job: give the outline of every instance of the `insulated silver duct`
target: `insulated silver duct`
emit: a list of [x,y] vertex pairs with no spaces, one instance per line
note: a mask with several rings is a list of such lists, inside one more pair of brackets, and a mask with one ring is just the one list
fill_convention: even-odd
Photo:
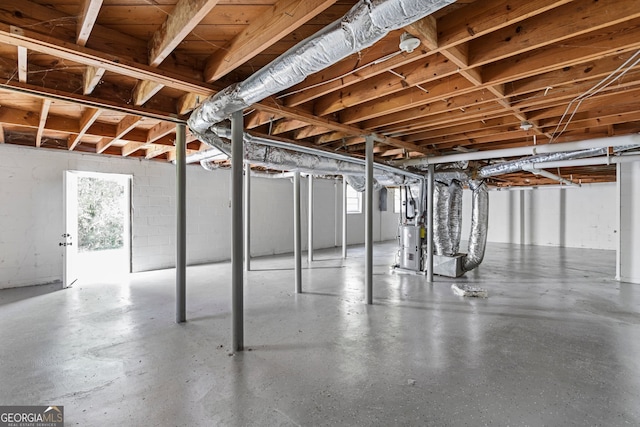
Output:
[[372,45],[387,35],[390,31],[402,28],[454,2],[456,0],[361,0],[342,18],[336,21],[310,37],[297,44],[282,55],[244,81],[228,87],[209,98],[195,109],[188,121],[190,129],[197,134],[203,133],[212,125],[229,117],[232,112],[238,111],[303,81],[306,77]]
[[449,229],[450,200],[451,194],[448,185],[444,183],[436,181],[434,187],[434,200],[433,223],[433,236],[434,254],[440,256],[444,255],[448,256],[452,256],[452,246],[451,237]]
[[[312,148],[299,146],[265,138],[256,137],[244,132],[243,137],[244,159],[251,164],[273,169],[292,171],[321,175],[326,174],[337,175],[364,176],[365,169],[364,160]],[[394,186],[414,182],[422,178],[422,176],[408,172],[386,165],[375,163],[374,168],[374,175],[379,185],[388,186]],[[230,137],[230,128],[222,126],[212,126],[204,135],[204,141],[223,153],[229,155],[231,144],[224,139]]]
[[468,247],[468,252],[463,263],[463,270],[469,271],[475,268],[482,262],[484,255],[486,243],[488,226],[488,214],[489,204],[488,189],[486,185],[483,181],[470,181],[469,184],[473,192],[472,197],[472,211],[471,226]]
[[608,148],[592,148],[592,149],[564,152],[559,152],[536,155],[522,158],[517,160],[505,162],[493,165],[485,166],[478,171],[477,177],[482,179],[494,176],[521,171],[525,166],[544,162],[577,159],[602,155],[607,154]]
[[450,197],[449,200],[450,203],[448,224],[451,246],[451,256],[456,255],[459,251],[461,236],[462,210],[462,203],[463,189],[461,183],[454,179],[449,186]]
[[[365,192],[366,188],[366,177],[363,175],[343,175],[346,181],[355,191],[360,192]],[[374,180],[373,186],[374,191],[378,191],[383,187],[375,178]]]

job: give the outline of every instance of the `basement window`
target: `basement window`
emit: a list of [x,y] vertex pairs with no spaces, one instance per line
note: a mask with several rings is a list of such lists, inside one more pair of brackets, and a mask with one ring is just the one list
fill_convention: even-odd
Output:
[[393,203],[394,201],[393,208],[393,213],[400,213],[401,211],[401,193],[402,189],[400,188],[394,188],[393,191],[394,198]]
[[355,191],[351,186],[347,186],[346,199],[347,214],[358,214],[362,213],[362,193]]

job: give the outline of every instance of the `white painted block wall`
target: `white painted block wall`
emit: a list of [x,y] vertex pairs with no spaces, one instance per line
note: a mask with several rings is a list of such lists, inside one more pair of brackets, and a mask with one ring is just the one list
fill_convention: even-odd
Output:
[[640,162],[620,164],[619,174],[620,180],[620,228],[624,231],[621,235],[619,258],[619,272],[621,281],[640,284]]
[[[62,249],[58,246],[63,232],[63,171],[72,170],[127,174],[132,175],[132,258],[133,272],[173,267],[175,255],[175,167],[168,163],[12,146],[0,144],[0,288],[32,285],[62,280]],[[206,171],[198,166],[187,167],[187,263],[191,265],[230,259],[230,172],[226,170]],[[252,256],[293,252],[293,189],[290,180],[254,178],[252,182],[251,239]],[[342,207],[342,185],[331,180],[315,179],[314,184],[315,196],[314,221],[314,248],[325,248],[340,244],[341,215],[335,215]],[[395,238],[398,216],[392,213],[391,197],[387,213],[378,211],[377,196],[374,200],[374,239],[378,241]],[[364,243],[364,214],[348,215],[348,244]],[[303,249],[307,244],[307,180],[303,179],[301,194],[302,203]]]
[[[616,183],[606,183],[604,184],[587,184],[575,189],[543,188],[522,190],[494,191],[489,192],[489,218],[488,241],[491,242],[615,250],[617,236],[616,204]],[[471,191],[465,190],[463,200],[463,239],[468,239],[471,207]]]

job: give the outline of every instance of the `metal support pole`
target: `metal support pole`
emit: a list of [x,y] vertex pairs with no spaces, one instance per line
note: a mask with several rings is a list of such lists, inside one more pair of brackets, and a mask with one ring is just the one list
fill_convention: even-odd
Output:
[[434,204],[434,165],[429,165],[427,181],[427,218],[426,222],[427,234],[427,262],[426,266],[427,272],[427,282],[432,283],[433,281],[433,226]]
[[177,224],[176,247],[176,322],[181,323],[186,321],[186,129],[184,124],[178,124],[176,127],[176,140],[175,144],[176,150],[176,212]]
[[244,350],[243,309],[243,224],[242,218],[243,214],[242,186],[243,182],[243,118],[242,111],[237,111],[232,114],[231,126],[232,130],[231,147],[232,172],[231,229],[231,241],[232,290],[232,351],[240,351]]
[[313,207],[314,203],[313,188],[313,176],[309,174],[308,179],[308,264],[310,265],[313,260]]
[[343,175],[342,184],[342,192],[343,190],[342,197],[342,258],[345,259],[347,258],[347,185],[347,181]]
[[366,304],[373,304],[373,153],[374,139],[370,136],[366,136],[366,161],[365,170],[366,180],[365,203],[365,292]]
[[294,226],[294,242],[295,286],[295,293],[302,293],[302,280],[301,233],[301,220],[300,197],[300,172],[296,171],[294,174],[293,188]]
[[247,162],[244,166],[245,171],[244,176],[244,247],[244,263],[245,271],[250,271],[251,269],[250,263],[251,263],[250,229],[250,206],[251,184],[251,166]]

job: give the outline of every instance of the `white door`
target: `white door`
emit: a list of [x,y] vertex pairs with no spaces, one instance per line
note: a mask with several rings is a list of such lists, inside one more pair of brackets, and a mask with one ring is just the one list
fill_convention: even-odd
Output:
[[60,244],[63,248],[63,287],[66,288],[74,284],[78,279],[77,268],[78,246],[78,223],[77,219],[78,201],[78,175],[73,171],[65,171],[63,179],[64,205],[64,230]]

